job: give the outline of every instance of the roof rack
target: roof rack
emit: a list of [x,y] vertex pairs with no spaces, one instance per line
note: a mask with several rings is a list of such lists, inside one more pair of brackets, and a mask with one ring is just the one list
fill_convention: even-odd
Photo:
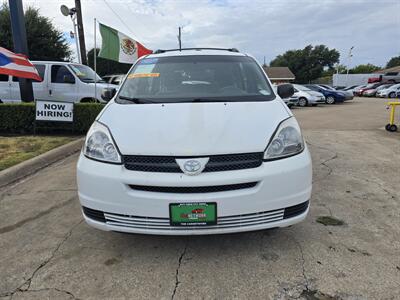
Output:
[[154,52],[154,54],[158,54],[168,52],[177,51],[194,50],[198,51],[205,50],[222,50],[232,52],[239,52],[238,49],[234,48],[183,48],[181,49],[159,49]]

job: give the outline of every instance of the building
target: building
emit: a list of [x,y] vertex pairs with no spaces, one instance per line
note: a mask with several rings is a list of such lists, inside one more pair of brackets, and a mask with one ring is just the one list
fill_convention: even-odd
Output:
[[400,72],[400,66],[396,66],[391,68],[385,69],[384,69],[374,72],[377,73],[383,73],[383,74],[391,72]]
[[286,83],[291,82],[295,80],[295,76],[292,72],[288,67],[273,67],[263,66],[264,71],[266,72],[269,78],[273,83],[278,83],[276,84],[282,83]]

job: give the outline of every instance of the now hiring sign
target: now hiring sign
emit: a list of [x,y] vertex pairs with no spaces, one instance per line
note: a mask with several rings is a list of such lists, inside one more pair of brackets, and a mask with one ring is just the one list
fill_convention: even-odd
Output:
[[36,121],[52,121],[73,122],[73,103],[67,102],[52,101],[36,100]]

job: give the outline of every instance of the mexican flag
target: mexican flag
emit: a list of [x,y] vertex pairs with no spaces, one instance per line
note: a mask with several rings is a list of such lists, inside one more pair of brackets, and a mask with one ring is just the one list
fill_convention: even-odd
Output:
[[147,49],[140,43],[131,38],[124,34],[114,29],[103,24],[99,23],[100,31],[102,38],[102,44],[100,52],[98,56],[103,58],[112,60],[117,61],[121,63],[127,63],[132,64],[140,57],[152,53],[152,50]]

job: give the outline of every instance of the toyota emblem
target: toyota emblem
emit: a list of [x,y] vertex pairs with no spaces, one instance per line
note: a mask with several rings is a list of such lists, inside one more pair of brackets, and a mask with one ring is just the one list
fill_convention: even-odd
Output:
[[194,173],[198,172],[201,168],[201,163],[197,160],[189,160],[184,163],[184,170],[189,173]]

